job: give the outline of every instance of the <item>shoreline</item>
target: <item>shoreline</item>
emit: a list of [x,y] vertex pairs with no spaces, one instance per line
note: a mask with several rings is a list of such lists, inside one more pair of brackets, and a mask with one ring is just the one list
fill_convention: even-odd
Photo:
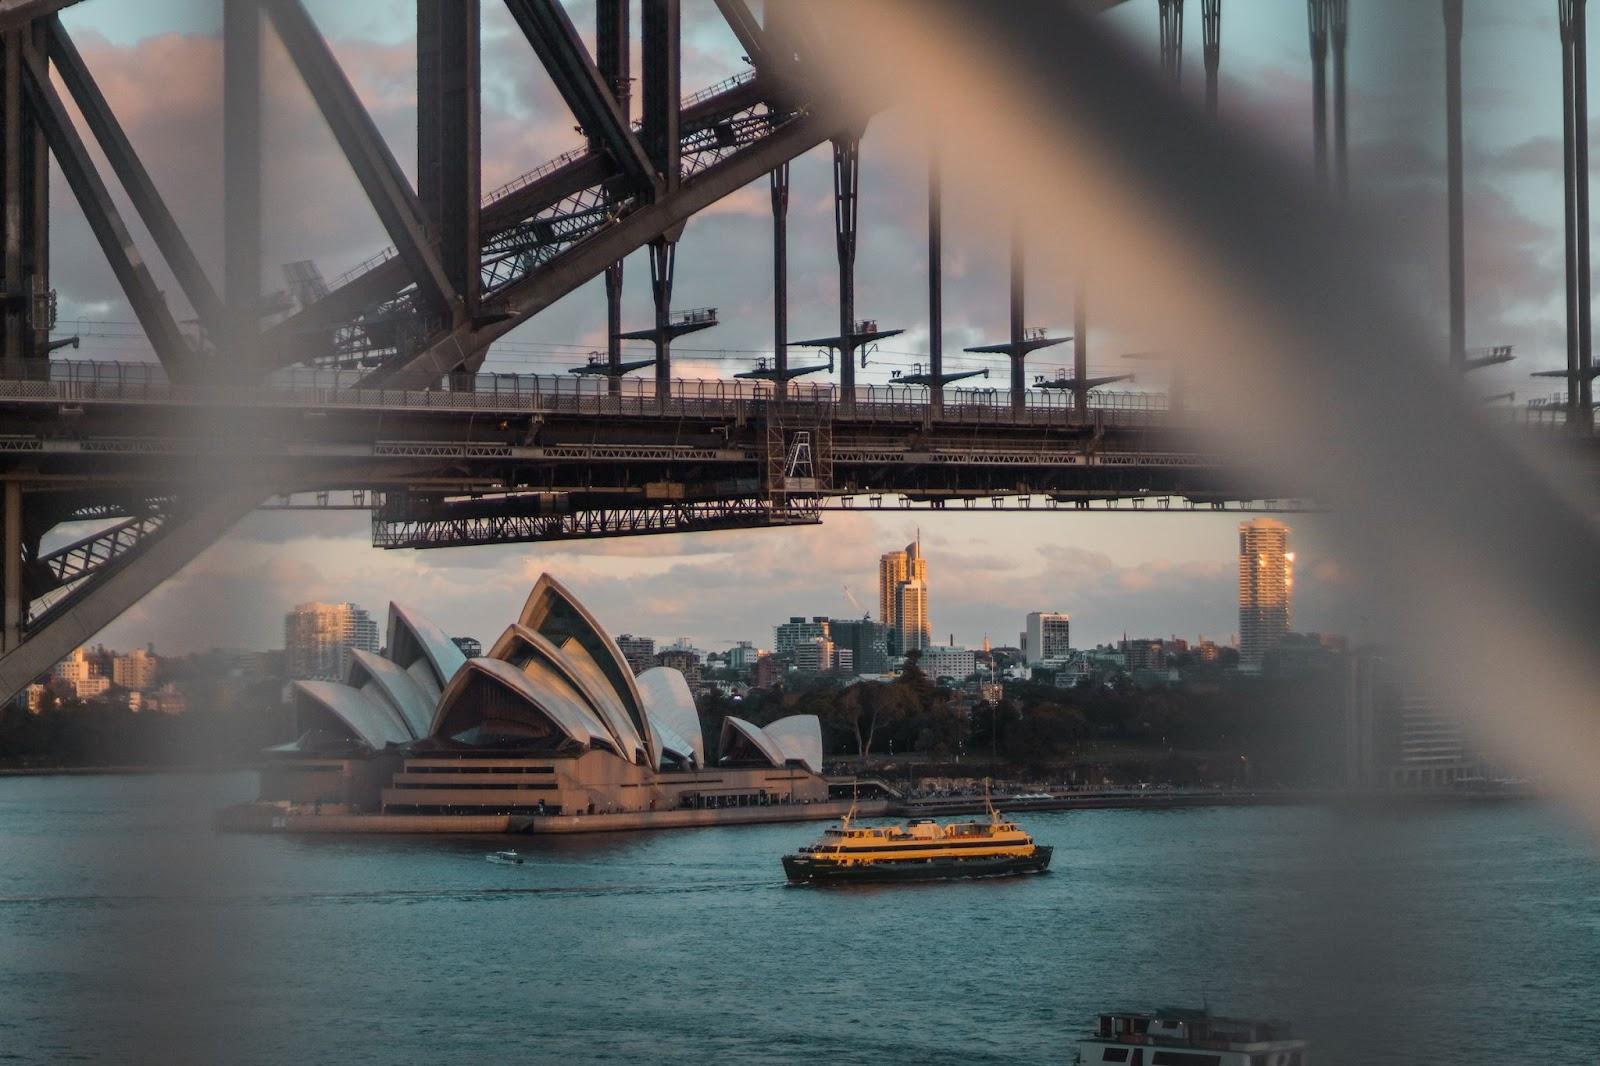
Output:
[[[507,835],[565,835],[834,820],[849,812],[851,801],[835,800],[826,803],[756,807],[601,813],[590,815],[499,815],[489,814],[427,815],[320,813],[293,811],[272,804],[244,803],[222,809],[215,816],[215,826],[222,831],[248,833],[434,835],[486,834]],[[1142,794],[1066,794],[1049,798],[1012,800],[996,797],[994,807],[1007,814],[1080,810],[1163,810],[1257,806],[1310,806],[1347,807],[1525,802],[1539,798],[1531,792],[1461,793],[1452,792],[1356,793],[1328,790],[1262,790],[1249,792],[1157,792]],[[859,818],[936,818],[981,814],[986,810],[982,796],[918,801],[862,800],[854,804]]]
[[0,767],[0,777],[95,776],[132,776],[162,774],[231,773],[258,770],[256,764],[238,764],[223,766],[199,765],[161,765],[65,766],[43,767]]

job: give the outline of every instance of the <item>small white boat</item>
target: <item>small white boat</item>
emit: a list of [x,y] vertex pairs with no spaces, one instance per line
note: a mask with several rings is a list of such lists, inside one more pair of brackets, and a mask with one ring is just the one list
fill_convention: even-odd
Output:
[[522,865],[525,860],[514,850],[502,850],[489,854],[486,858],[489,862],[501,864]]

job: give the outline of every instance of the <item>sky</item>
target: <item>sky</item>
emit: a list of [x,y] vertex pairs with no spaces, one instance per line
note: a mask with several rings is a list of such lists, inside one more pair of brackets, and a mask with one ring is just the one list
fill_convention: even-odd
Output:
[[[1014,642],[1028,610],[1068,611],[1079,645],[1130,635],[1229,638],[1236,628],[1236,515],[1100,513],[827,515],[822,527],[695,534],[556,545],[385,552],[370,547],[364,514],[257,513],[99,637],[115,647],[153,642],[164,652],[280,645],[282,612],[302,600],[354,600],[379,614],[391,598],[424,611],[451,632],[492,640],[543,570],[570,584],[612,629],[720,647],[742,638],[769,645],[772,626],[792,614],[858,615],[844,589],[874,608],[877,556],[921,534],[930,561],[931,615],[938,640]],[[1515,391],[1519,400],[1556,390],[1528,372],[1563,365],[1559,56],[1552,4],[1468,0],[1465,50],[1468,345],[1516,344],[1518,360],[1473,379],[1484,395]],[[1369,17],[1377,0],[1351,0],[1350,125],[1353,197],[1390,234],[1392,283],[1444,332],[1443,55],[1437,0],[1385,0],[1385,22]],[[202,260],[220,277],[220,43],[214,5],[200,0],[85,0],[64,19]],[[286,261],[313,258],[330,279],[388,243],[310,100],[268,32],[267,237],[263,266],[270,286]],[[907,331],[870,355],[864,381],[911,369],[927,350],[924,157],[888,149],[906,133],[903,115],[877,116],[863,146],[862,227],[857,265],[859,314]],[[729,375],[770,351],[770,217],[764,179],[691,220],[679,249],[676,305],[720,307],[722,326],[684,340],[674,364],[686,376]],[[1311,90],[1303,5],[1275,0],[1226,0],[1223,8],[1223,112],[1309,166]],[[484,188],[492,188],[577,144],[572,118],[498,2],[484,4]],[[949,368],[987,368],[1001,380],[1004,362],[957,354],[963,346],[1001,339],[1007,327],[1003,167],[991,183],[946,187],[945,346]],[[408,175],[415,172],[414,8],[410,0],[308,0],[308,6]],[[149,358],[84,222],[58,210],[51,252],[64,329],[84,333],[83,358]],[[827,148],[795,161],[790,222],[790,335],[834,332],[836,288]],[[572,293],[494,346],[490,370],[556,373],[604,345],[604,298],[598,280]],[[1380,636],[1352,597],[1345,566],[1319,540],[1316,515],[1293,515],[1297,629]],[[709,0],[685,0],[684,90],[711,84],[743,68],[738,47]],[[1076,277],[1030,277],[1028,322],[1067,331]],[[1120,353],[1138,350],[1137,324],[1094,321],[1091,289],[1090,371],[1125,371]],[[1155,55],[1156,0],[1133,0],[1105,17]],[[648,319],[648,266],[640,254],[628,261],[624,327]],[[1201,91],[1199,3],[1190,2],[1186,20],[1185,91]],[[1071,358],[1068,346],[1039,353],[1029,369],[1050,375]],[[567,5],[586,35],[594,23],[592,2]],[[1396,35],[1394,12],[1402,7],[1417,32]],[[1165,383],[1153,372],[1132,387],[1160,390]],[[71,203],[57,174],[56,203]]]

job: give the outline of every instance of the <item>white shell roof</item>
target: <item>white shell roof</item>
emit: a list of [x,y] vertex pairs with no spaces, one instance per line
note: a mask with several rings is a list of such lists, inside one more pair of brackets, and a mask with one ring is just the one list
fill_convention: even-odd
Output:
[[464,654],[438,626],[416,612],[398,603],[390,602],[387,641],[388,657],[416,676],[415,665],[424,660],[437,688],[441,693],[466,661]]
[[611,744],[610,735],[570,688],[563,691],[556,686],[538,684],[509,663],[492,658],[476,658],[467,661],[447,688],[433,721],[430,735],[438,735],[474,676],[483,676],[519,697],[532,709],[543,715],[572,740],[586,747],[596,740]]
[[725,753],[729,746],[730,732],[736,732],[742,735],[765,756],[774,767],[782,767],[787,759],[779,745],[760,727],[738,717],[726,716],[723,721],[719,749]]
[[[652,750],[641,697],[632,673],[618,647],[590,613],[557,581],[548,574],[542,574],[532,589],[519,618],[519,624],[544,636],[561,651],[570,666],[589,675],[595,691],[610,691],[631,724],[633,736],[639,737],[651,766],[657,763],[656,753]],[[617,727],[612,710],[603,706],[607,721]]]
[[309,699],[343,722],[357,738],[374,749],[380,749],[389,744],[401,744],[413,739],[398,711],[387,703],[348,686],[335,682],[300,680],[293,683],[297,698]]
[[371,694],[380,694],[398,713],[414,740],[426,736],[438,698],[431,694],[409,673],[397,664],[383,657],[361,649],[351,649],[352,658],[347,680],[348,685],[359,690],[365,689]]
[[496,641],[490,652],[489,658],[507,661],[524,657],[517,648],[526,649],[525,655],[553,669],[562,679],[576,690],[606,730],[611,733],[613,747],[631,761],[635,752],[647,751],[645,743],[635,728],[621,700],[603,673],[578,643],[569,640],[564,647],[558,647],[543,635],[515,622]]
[[762,728],[764,733],[775,742],[785,756],[785,761],[798,760],[814,773],[821,773],[823,762],[823,748],[820,721],[816,715],[794,715],[777,720]]
[[640,673],[635,679],[648,718],[652,726],[664,734],[669,732],[688,744],[697,766],[705,766],[704,740],[693,696],[681,671],[667,667],[654,667]]

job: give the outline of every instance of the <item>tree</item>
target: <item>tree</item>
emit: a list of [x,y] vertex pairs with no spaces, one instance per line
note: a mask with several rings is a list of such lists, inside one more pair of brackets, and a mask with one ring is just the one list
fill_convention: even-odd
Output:
[[915,697],[904,687],[897,683],[861,682],[848,689],[829,705],[829,712],[836,722],[852,732],[856,743],[857,754],[864,758],[869,755],[874,737],[879,730],[909,717],[916,705]]

